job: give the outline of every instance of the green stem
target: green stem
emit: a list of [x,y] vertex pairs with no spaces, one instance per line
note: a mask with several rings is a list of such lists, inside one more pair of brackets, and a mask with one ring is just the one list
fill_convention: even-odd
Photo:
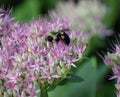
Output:
[[46,89],[41,89],[40,97],[48,97],[48,93]]
[[2,97],[4,97],[4,92],[1,93]]

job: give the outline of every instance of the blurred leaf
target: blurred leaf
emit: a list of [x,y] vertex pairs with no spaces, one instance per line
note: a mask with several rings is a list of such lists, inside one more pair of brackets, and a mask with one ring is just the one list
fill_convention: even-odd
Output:
[[96,60],[97,59],[93,58],[91,59],[82,65],[82,67],[78,68],[76,74],[76,75],[80,76],[85,80],[81,83],[70,83],[65,85],[61,87],[59,86],[53,91],[49,93],[49,97],[95,97],[96,87],[97,77],[96,64]]
[[109,82],[103,83],[99,83],[99,85],[96,93],[96,97],[117,97],[116,94],[116,90],[114,84],[115,83],[110,83],[110,80]]
[[100,66],[98,70],[98,82],[104,80],[104,79],[107,74],[109,70],[109,68],[103,63],[102,63],[98,65],[100,65]]
[[[79,83],[83,81],[85,81],[80,77],[78,76],[73,74],[69,74],[67,78],[63,80],[59,83],[59,86],[62,86],[68,83],[72,83],[70,82],[75,83]],[[51,91],[55,89],[56,88],[56,84],[51,84],[53,85],[49,85],[48,91]]]
[[81,75],[82,78],[86,80],[82,83],[80,84],[75,84],[70,86],[69,92],[69,96],[67,97],[95,97],[96,93],[96,90],[97,76],[96,64],[97,66],[96,61],[96,59],[94,58],[90,59],[89,61],[85,63],[83,67],[80,69],[78,69],[77,74]]
[[55,89],[56,87],[56,85],[52,84],[53,85],[49,85],[48,91],[51,91]]
[[97,88],[96,97],[116,97],[115,92],[114,82],[115,83],[113,80],[109,80],[109,78],[112,76],[109,75],[109,68],[110,70],[111,71],[113,71],[104,64],[105,63],[101,63],[99,64],[98,75],[98,83]]
[[19,6],[14,10],[14,14],[13,15],[15,16],[16,20],[21,21],[19,22],[23,22],[31,20],[33,18],[37,18],[39,14],[39,12],[40,2],[37,0],[26,0],[22,3],[23,4]]
[[100,48],[105,46],[105,42],[97,36],[93,36],[90,40],[88,44],[88,45],[87,49],[85,53],[87,54],[85,55],[93,54],[91,55],[95,54],[96,56],[96,52],[95,52],[97,48]]
[[41,0],[42,4],[41,10],[43,15],[44,14],[47,13],[50,9],[55,7],[55,4],[59,1],[57,0]]
[[60,86],[65,85],[65,84],[71,82],[76,83],[80,82],[79,83],[83,81],[85,81],[80,77],[78,76],[73,74],[69,74],[68,76],[69,77],[65,79],[59,83]]
[[108,8],[107,13],[104,18],[104,22],[106,23],[108,27],[110,27],[114,25],[117,19],[118,17],[119,19],[120,9],[120,0],[108,0],[108,4],[109,10]]

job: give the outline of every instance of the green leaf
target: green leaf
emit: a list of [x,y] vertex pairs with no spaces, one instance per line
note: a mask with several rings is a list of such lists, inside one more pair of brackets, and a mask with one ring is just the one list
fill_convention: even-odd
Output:
[[81,77],[78,76],[73,74],[69,74],[67,78],[63,80],[59,83],[60,86],[65,85],[67,83],[71,82],[76,83],[84,81]]
[[56,87],[56,85],[52,84],[54,85],[49,85],[48,91],[51,91],[55,89]]
[[109,68],[103,63],[98,64],[100,65],[98,71],[98,82],[99,82],[103,81],[105,77],[109,71],[110,68]]
[[57,88],[53,91],[49,93],[49,97],[95,97],[96,93],[97,76],[96,64],[97,66],[96,60],[95,58],[91,58],[91,59],[81,65],[81,67],[77,69],[77,72],[75,74],[83,78],[85,80],[81,83],[70,83],[63,85],[65,86],[59,87],[61,86],[55,87]]
[[17,6],[17,7],[14,11],[13,15],[15,16],[16,20],[20,21],[21,22],[29,21],[30,20],[34,18],[37,18],[39,14],[39,12],[40,2],[37,0],[25,0],[21,5]]
[[120,5],[120,0],[105,0],[108,1],[108,4],[107,4],[109,8],[109,9],[106,14],[103,21],[104,21],[106,25],[110,28],[111,27],[115,25],[113,24],[115,24],[117,19],[119,18],[120,11],[120,7],[119,3]]
[[88,46],[85,53],[87,55],[92,55],[96,54],[95,50],[98,48],[105,47],[105,44],[104,40],[103,40],[97,35],[95,35],[92,37],[91,38],[89,41]]
[[84,63],[83,67],[78,69],[77,72],[77,74],[81,75],[81,76],[85,81],[83,83],[79,84],[75,84],[70,86],[69,88],[69,92],[68,97],[95,97],[96,95],[96,89],[97,79],[97,75],[96,64],[97,66],[96,59],[95,58],[91,58],[88,62]]

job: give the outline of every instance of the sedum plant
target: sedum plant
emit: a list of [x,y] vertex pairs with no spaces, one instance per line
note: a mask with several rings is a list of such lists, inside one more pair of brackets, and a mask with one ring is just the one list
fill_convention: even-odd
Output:
[[120,97],[120,44],[115,44],[114,52],[112,53],[108,52],[107,55],[105,55],[104,61],[106,65],[112,69],[113,73],[113,77],[109,78],[112,79],[116,79],[116,83],[115,86],[117,90],[117,94],[116,92],[117,96],[118,97]]
[[[40,94],[40,97],[48,97],[48,93],[46,92],[53,90],[56,86],[61,85],[63,85],[68,82],[79,82],[83,80],[78,76],[72,74],[71,72],[71,68],[76,68],[75,62],[80,61],[83,57],[84,52],[87,46],[85,42],[83,41],[82,34],[78,31],[73,30],[70,25],[69,21],[66,19],[61,18],[47,19],[47,18],[34,21],[30,22],[31,23],[20,24],[13,19],[8,13],[2,9],[0,9],[0,43],[1,41],[0,50],[0,93],[1,97],[37,97],[38,93]],[[52,40],[47,38],[52,36]]]

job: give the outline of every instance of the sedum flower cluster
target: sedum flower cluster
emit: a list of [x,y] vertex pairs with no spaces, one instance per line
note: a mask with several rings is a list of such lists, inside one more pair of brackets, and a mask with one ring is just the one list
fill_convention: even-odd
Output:
[[98,0],[80,0],[82,1],[78,0],[80,1],[76,4],[75,5],[72,1],[66,2],[59,2],[57,6],[56,4],[56,10],[52,10],[50,13],[50,16],[54,16],[56,17],[60,16],[62,17],[66,17],[70,18],[71,21],[70,22],[73,28],[77,29],[84,32],[83,35],[86,36],[87,36],[87,40],[88,40],[92,37],[96,35],[100,37],[101,38],[102,38],[108,35],[112,34],[112,31],[108,29],[107,28],[103,22],[102,23],[102,19],[105,14],[107,10],[107,7],[99,2]]
[[117,97],[120,97],[120,43],[119,45],[115,45],[115,49],[113,53],[109,53],[109,51],[105,57],[104,61],[107,66],[111,68],[112,68],[112,70],[114,74],[112,78],[110,79],[116,79],[117,81],[115,85],[117,90]]
[[[79,61],[81,59],[86,48],[86,45],[82,39],[82,35],[81,33],[70,28],[70,24],[68,20],[66,19],[59,18],[53,19],[45,19],[34,21],[30,23],[20,24],[15,22],[13,18],[11,18],[9,14],[7,14],[4,10],[0,9],[0,62],[0,96],[7,97],[36,97],[38,93],[38,92],[47,91],[53,85],[58,85],[60,81],[61,81],[66,78],[67,78],[68,73],[69,74],[72,67],[76,67],[75,62]],[[62,30],[64,29],[68,29],[68,30],[64,32],[69,36],[70,40],[70,41],[69,45],[66,45],[62,39],[58,42],[50,42],[45,39],[47,38],[52,31],[57,31]]]

